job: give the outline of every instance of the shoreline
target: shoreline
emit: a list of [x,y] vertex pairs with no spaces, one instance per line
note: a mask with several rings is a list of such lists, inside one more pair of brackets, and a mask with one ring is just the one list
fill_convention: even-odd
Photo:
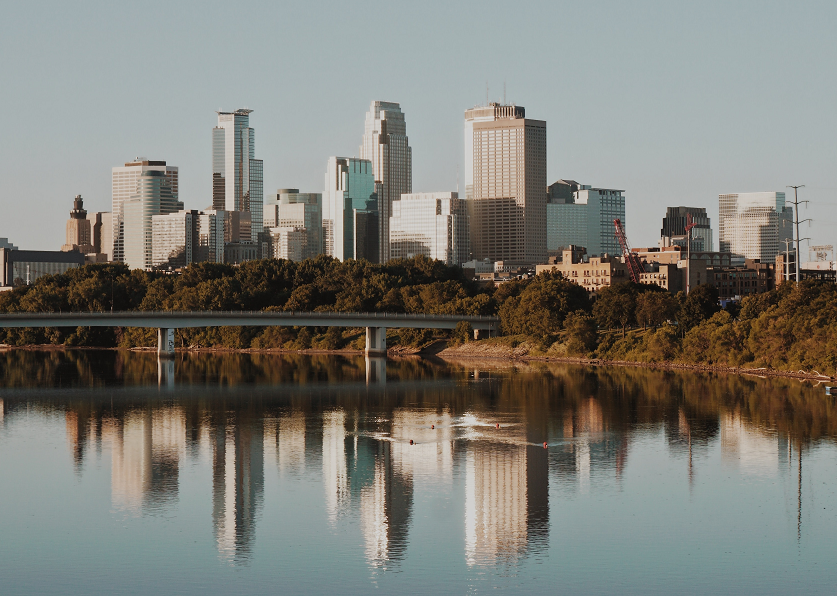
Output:
[[[762,378],[788,378],[800,380],[817,381],[821,383],[837,381],[837,377],[820,374],[816,371],[809,372],[801,371],[794,372],[767,368],[752,368],[702,364],[681,363],[669,361],[659,362],[639,362],[575,357],[531,356],[526,353],[517,354],[503,350],[504,353],[481,353],[475,350],[464,348],[470,344],[463,344],[438,350],[430,350],[434,344],[420,348],[401,346],[394,346],[388,349],[387,357],[434,357],[444,360],[490,360],[500,362],[514,363],[537,362],[572,364],[590,366],[608,366],[644,368],[666,370],[679,370],[755,376]],[[365,351],[356,349],[328,350],[317,349],[291,350],[280,348],[213,348],[177,348],[175,353],[246,354],[282,354],[363,356]],[[0,353],[14,351],[62,351],[73,350],[96,351],[100,350],[156,353],[157,347],[136,347],[130,348],[83,346],[69,346],[50,344],[35,344],[22,346],[0,345]]]

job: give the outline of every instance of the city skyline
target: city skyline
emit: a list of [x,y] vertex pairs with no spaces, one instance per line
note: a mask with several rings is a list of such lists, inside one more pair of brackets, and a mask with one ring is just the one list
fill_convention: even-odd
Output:
[[[811,244],[834,244],[836,191],[833,176],[835,121],[827,105],[835,84],[822,75],[836,60],[825,28],[836,8],[830,4],[750,9],[717,5],[656,9],[649,4],[604,10],[569,5],[541,6],[532,34],[513,52],[501,56],[483,54],[476,40],[523,22],[525,15],[468,14],[464,7],[437,6],[448,17],[430,22],[419,13],[407,19],[409,31],[452,39],[451,45],[395,48],[377,67],[395,75],[360,83],[356,73],[329,59],[335,46],[362,23],[373,30],[383,14],[348,15],[342,25],[323,24],[309,8],[295,9],[296,28],[287,36],[292,45],[317,28],[327,42],[298,55],[275,51],[266,25],[280,16],[279,8],[257,8],[244,48],[260,58],[234,65],[252,85],[221,89],[201,72],[233,66],[232,36],[221,35],[220,22],[194,28],[192,19],[215,12],[190,4],[172,7],[164,23],[153,24],[168,41],[159,45],[143,38],[151,16],[116,7],[105,15],[84,7],[74,10],[57,5],[38,11],[22,6],[13,6],[3,31],[13,59],[4,62],[5,107],[19,114],[9,125],[0,160],[11,221],[0,232],[18,246],[25,237],[29,248],[55,250],[65,224],[64,201],[78,193],[85,197],[88,211],[109,210],[107,170],[140,154],[174,163],[182,170],[180,199],[190,208],[205,208],[211,195],[209,129],[215,109],[245,106],[258,110],[259,157],[265,160],[265,188],[318,189],[323,159],[330,155],[354,155],[363,128],[362,117],[372,99],[396,100],[410,119],[409,137],[413,153],[413,193],[457,189],[464,196],[462,112],[489,99],[519,103],[549,124],[547,180],[574,179],[600,187],[626,189],[628,232],[635,244],[651,244],[667,203],[705,207],[711,220],[718,221],[716,195],[737,192],[779,191],[789,184],[807,184],[800,197],[813,201],[803,216],[815,218]],[[128,64],[143,52],[147,61],[177,59],[178,67],[164,73],[159,84],[174,92],[163,94],[135,86]],[[556,20],[591,23],[604,44],[584,51],[587,28],[572,28],[556,40],[545,33]],[[277,82],[291,79],[300,82],[291,97],[277,93]],[[47,166],[51,175],[42,180],[34,168]],[[340,87],[340,102],[327,90]],[[764,94],[763,89],[778,85],[778,91]]]

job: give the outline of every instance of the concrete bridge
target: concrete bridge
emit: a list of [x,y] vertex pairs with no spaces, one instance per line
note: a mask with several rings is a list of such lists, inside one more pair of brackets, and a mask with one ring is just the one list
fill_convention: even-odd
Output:
[[228,326],[292,326],[366,328],[366,353],[370,355],[386,355],[386,328],[455,329],[458,323],[464,321],[470,324],[476,336],[480,331],[497,332],[499,328],[499,318],[481,316],[378,313],[288,312],[254,311],[123,311],[118,312],[28,313],[0,314],[0,327],[8,328],[55,327],[137,327],[158,329],[158,354],[162,356],[173,356],[175,347],[174,330],[180,328],[194,328]]

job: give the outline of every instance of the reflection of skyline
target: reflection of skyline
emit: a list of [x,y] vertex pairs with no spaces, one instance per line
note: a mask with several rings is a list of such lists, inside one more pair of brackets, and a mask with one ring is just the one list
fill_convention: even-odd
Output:
[[[753,401],[721,406],[675,392],[663,398],[650,387],[610,384],[607,375],[545,379],[544,375],[499,377],[491,373],[473,383],[432,385],[433,391],[400,390],[397,376],[385,388],[324,390],[320,396],[308,389],[284,398],[239,396],[234,399],[131,400],[78,400],[62,408],[69,449],[77,475],[82,475],[88,458],[109,457],[113,508],[144,515],[176,507],[187,460],[211,462],[211,531],[221,557],[239,565],[252,557],[259,516],[265,500],[265,450],[273,459],[268,471],[294,482],[306,477],[323,483],[319,493],[333,532],[356,527],[360,555],[373,567],[396,566],[406,555],[418,516],[425,516],[426,496],[448,492],[462,480],[462,550],[469,565],[515,565],[539,552],[549,539],[550,487],[564,499],[618,488],[636,444],[662,435],[666,452],[688,467],[688,480],[692,482],[692,454],[720,453],[723,464],[736,466],[742,473],[771,476],[785,469],[789,451],[786,431],[771,429],[790,425],[788,410],[776,407],[759,411]],[[16,401],[0,401],[0,421],[8,427],[17,410]]]
[[509,429],[499,433],[501,444],[487,439],[485,432],[479,440],[469,442],[465,458],[465,557],[468,565],[513,564],[530,552],[545,546],[548,536],[548,452],[540,445],[533,445],[528,425],[518,422]]
[[256,518],[262,503],[264,484],[264,453],[263,422],[240,411],[234,414],[230,412],[219,413],[210,430],[210,439],[212,447],[213,481],[213,501],[212,513],[216,542],[219,553],[223,558],[235,562],[249,557],[255,537]]

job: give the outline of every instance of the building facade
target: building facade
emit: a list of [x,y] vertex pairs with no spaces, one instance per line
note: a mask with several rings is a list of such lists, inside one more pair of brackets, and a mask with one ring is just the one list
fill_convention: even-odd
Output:
[[0,288],[4,289],[31,284],[40,277],[46,275],[53,275],[65,273],[69,269],[85,265],[85,258],[82,253],[75,251],[66,252],[62,251],[35,251],[6,248],[0,248]]
[[467,207],[465,200],[459,198],[456,192],[402,194],[400,200],[393,203],[393,211],[390,223],[390,254],[393,259],[410,258],[419,254],[442,261],[449,265],[461,265],[470,259],[470,243]]
[[328,162],[323,197],[323,228],[326,253],[342,261],[349,259],[364,259],[377,263],[380,253],[378,244],[379,238],[379,220],[377,192],[379,186],[375,183],[371,161],[357,158],[331,157]]
[[401,196],[412,192],[412,156],[406,131],[405,116],[397,102],[372,101],[370,108],[366,115],[365,130],[360,148],[360,158],[371,161],[374,179],[380,186],[378,197],[378,210],[380,223],[378,232],[379,262],[386,263],[390,258],[390,221],[393,203],[400,200]]
[[705,208],[678,206],[680,207],[668,207],[662,222],[660,246],[686,246],[686,226],[690,215],[694,226],[691,230],[691,251],[712,251],[714,247],[711,223]]
[[306,230],[301,227],[273,227],[269,228],[273,258],[294,261],[300,261],[307,258],[306,253],[308,236]]
[[166,178],[169,187],[174,198],[178,197],[178,168],[173,166],[167,166],[165,161],[148,160],[144,157],[137,157],[134,161],[125,163],[123,167],[116,167],[112,169],[112,216],[113,261],[124,262],[124,217],[122,207],[124,202],[137,193],[138,178],[145,172],[150,171],[162,172]]
[[95,253],[100,256],[102,261],[113,261],[113,221],[111,212],[88,212],[87,218],[90,223],[91,229],[92,243]]
[[[301,257],[292,260],[302,260],[315,257],[323,252],[323,219],[322,215],[323,195],[319,193],[300,193],[298,189],[279,189],[275,196],[265,201],[264,224],[266,229],[279,228],[293,228],[304,231],[304,246]],[[274,237],[273,230],[270,237]]]
[[784,246],[784,240],[793,238],[792,226],[793,218],[792,208],[785,206],[785,192],[759,192],[753,193],[719,194],[719,248],[721,252],[728,252],[746,259],[757,259],[763,262],[772,261]]
[[546,224],[547,246],[550,254],[559,254],[570,245],[586,247],[588,256],[621,255],[621,248],[615,236],[614,220],[619,218],[625,226],[625,198],[622,190],[612,189],[594,188],[588,185],[580,185],[573,181],[560,180],[548,188],[549,201],[546,207]]
[[197,214],[197,246],[194,253],[195,261],[220,263],[224,262],[225,250],[225,211],[208,210]]
[[187,266],[196,260],[197,248],[199,244],[198,235],[199,216],[198,211],[190,210],[183,210],[172,213],[152,216],[152,267],[156,269],[177,269]]
[[158,170],[146,170],[138,178],[136,192],[121,204],[123,217],[123,261],[132,269],[150,270],[154,266],[153,257],[153,235],[152,218],[156,215],[163,215],[183,210],[183,203],[176,200],[165,173]]
[[547,253],[546,226],[546,121],[526,119],[524,108],[517,106],[501,106],[493,104],[486,108],[475,108],[465,112],[466,132],[472,130],[470,143],[466,141],[466,152],[469,146],[472,151],[471,160],[466,159],[466,168],[470,167],[470,175],[466,172],[466,194],[470,192],[472,197],[469,204],[472,254],[475,259],[480,260],[485,258],[531,264],[544,262]]
[[258,243],[258,234],[263,232],[263,161],[255,159],[254,142],[254,130],[249,127],[249,115],[253,110],[239,109],[232,112],[217,111],[218,122],[212,133],[213,185],[213,209],[246,213],[243,218],[249,226],[242,225],[242,242]]
[[604,287],[630,281],[626,265],[616,256],[598,257],[592,257],[587,260],[582,259],[583,252],[576,247],[572,246],[563,251],[561,259],[550,259],[551,263],[536,265],[536,274],[547,272],[560,272],[564,278],[577,284],[591,293],[597,292]]

